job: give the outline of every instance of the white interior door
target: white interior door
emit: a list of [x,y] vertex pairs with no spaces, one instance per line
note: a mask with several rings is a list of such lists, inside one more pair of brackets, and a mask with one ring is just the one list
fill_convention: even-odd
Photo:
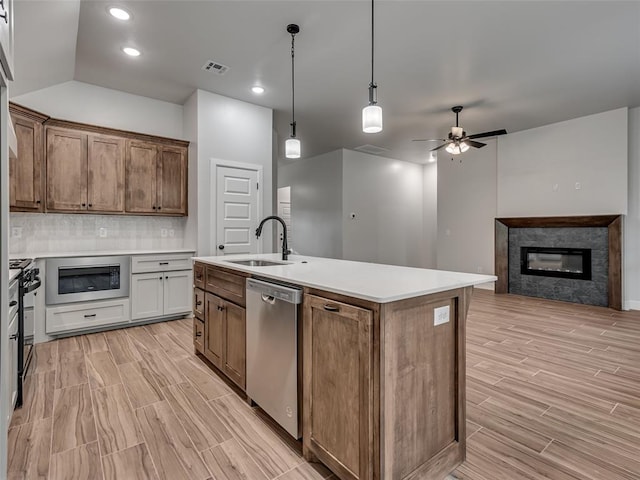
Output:
[[216,165],[216,236],[217,240],[216,255],[249,254],[258,252],[258,242],[255,236],[255,230],[258,225],[258,183],[259,177],[257,170]]
[[[278,204],[277,208],[278,210],[278,214],[284,221],[287,227],[287,240],[289,249],[293,249],[292,238],[291,209],[290,192],[291,186],[278,188],[277,196]],[[278,229],[278,240],[281,244],[283,233],[281,225],[278,223],[277,227]]]

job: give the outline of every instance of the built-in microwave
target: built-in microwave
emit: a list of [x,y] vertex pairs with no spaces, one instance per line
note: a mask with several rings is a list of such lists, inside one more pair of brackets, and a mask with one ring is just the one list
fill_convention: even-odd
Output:
[[129,256],[102,256],[98,257],[78,257],[56,258],[47,259],[45,277],[45,299],[47,305],[52,305],[112,298],[125,297],[129,296],[130,268],[131,261]]

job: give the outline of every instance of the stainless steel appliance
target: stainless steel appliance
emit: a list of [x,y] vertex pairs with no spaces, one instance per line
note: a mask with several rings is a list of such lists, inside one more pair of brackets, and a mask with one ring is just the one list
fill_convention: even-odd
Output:
[[16,407],[21,407],[23,400],[23,379],[26,374],[31,362],[33,355],[33,343],[34,331],[25,329],[25,298],[31,293],[36,291],[41,285],[41,281],[39,277],[39,269],[33,265],[33,259],[12,259],[9,263],[10,269],[20,269],[21,272],[18,277],[18,290],[17,307],[18,323],[17,336],[12,339],[18,341],[17,350],[17,392]]
[[299,305],[302,300],[302,290],[294,286],[277,284],[271,282],[254,279],[247,279],[246,289],[247,349],[247,374],[246,383],[247,395],[290,434],[297,439],[301,437],[298,404],[298,331],[297,318]]
[[125,297],[129,295],[130,271],[130,256],[102,256],[100,257],[80,257],[54,258],[46,260],[45,287],[47,305],[53,305],[67,303],[88,301],[111,298]]

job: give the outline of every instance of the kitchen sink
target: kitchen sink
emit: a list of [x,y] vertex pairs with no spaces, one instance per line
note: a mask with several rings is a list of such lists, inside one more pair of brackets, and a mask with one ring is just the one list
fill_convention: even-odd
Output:
[[287,262],[276,262],[267,260],[253,259],[248,260],[227,260],[226,262],[230,263],[235,264],[253,267],[270,266],[283,265],[287,265],[291,263]]

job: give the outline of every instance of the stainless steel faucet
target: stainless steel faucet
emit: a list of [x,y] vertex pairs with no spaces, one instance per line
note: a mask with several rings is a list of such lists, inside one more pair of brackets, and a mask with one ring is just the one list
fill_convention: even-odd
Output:
[[288,248],[287,235],[287,229],[285,221],[279,216],[272,215],[265,218],[261,221],[258,227],[255,232],[256,238],[260,238],[262,231],[263,225],[269,220],[275,220],[281,223],[283,228],[282,249],[282,260],[287,260],[290,252]]

